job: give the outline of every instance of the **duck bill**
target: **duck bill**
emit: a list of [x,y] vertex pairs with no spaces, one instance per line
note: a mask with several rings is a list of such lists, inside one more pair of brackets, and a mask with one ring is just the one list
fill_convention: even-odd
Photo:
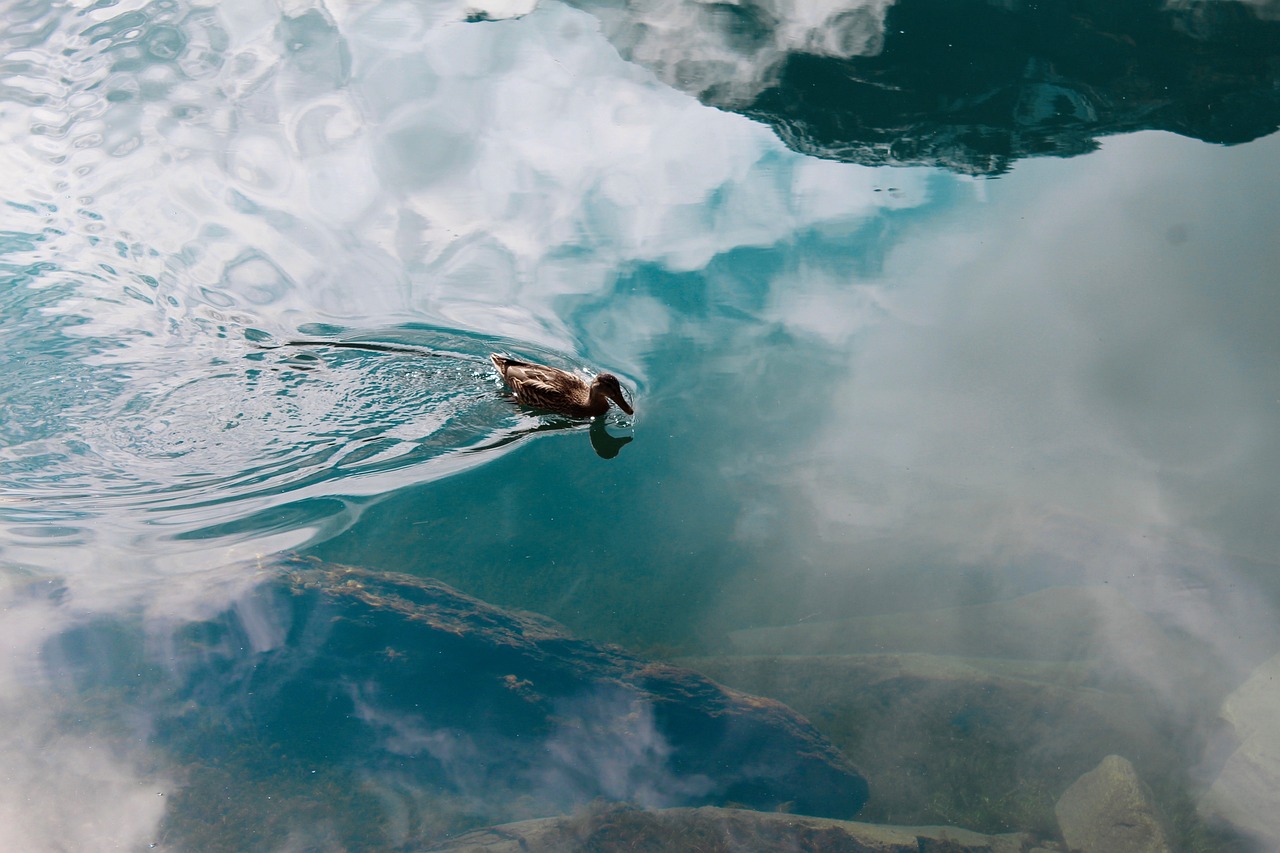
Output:
[[615,402],[622,411],[628,415],[634,415],[634,410],[628,403],[623,396],[620,394],[615,396],[611,394],[611,399]]

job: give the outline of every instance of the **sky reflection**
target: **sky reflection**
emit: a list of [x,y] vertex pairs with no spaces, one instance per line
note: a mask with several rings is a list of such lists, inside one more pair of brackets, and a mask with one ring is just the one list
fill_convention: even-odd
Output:
[[65,592],[57,581],[21,577],[8,570],[0,576],[0,601],[3,607],[0,640],[6,652],[0,663],[0,755],[6,769],[0,785],[0,844],[9,849],[89,849],[107,847],[138,849],[152,842],[166,808],[165,793],[174,790],[170,771],[159,769],[154,753],[144,742],[145,724],[135,732],[105,731],[95,719],[86,719],[84,708],[57,673],[45,671],[41,658],[42,646],[68,625],[62,598]]
[[[235,510],[243,518],[281,505],[254,494],[253,484],[303,486],[314,463],[370,456],[429,459],[444,474],[423,441],[473,447],[497,412],[466,409],[455,396],[480,390],[462,362],[449,378],[419,381],[384,358],[372,359],[346,385],[331,371],[311,376],[273,363],[246,364],[248,330],[289,340],[304,325],[331,318],[350,330],[401,329],[407,319],[483,334],[470,349],[543,346],[560,353],[593,356],[643,388],[650,342],[674,323],[661,298],[629,296],[613,288],[619,270],[638,264],[695,272],[725,251],[772,246],[823,222],[839,226],[927,201],[922,178],[906,174],[884,193],[874,171],[806,159],[784,150],[767,130],[741,117],[705,108],[617,56],[591,15],[553,4],[519,20],[468,26],[438,9],[361,7],[278,16],[235,4],[217,11],[153,4],[131,11],[112,7],[58,20],[48,44],[64,44],[77,57],[57,126],[25,123],[19,113],[1,115],[17,144],[3,148],[17,178],[12,261],[23,266],[12,294],[10,333],[41,357],[12,372],[6,402],[23,429],[5,455],[19,496],[77,496],[58,510],[71,520],[100,505],[183,507],[210,492],[199,483],[227,486],[246,501]],[[346,494],[388,490],[413,480],[384,476],[371,487],[356,485],[359,473],[396,466],[365,463],[344,480]],[[377,409],[377,436],[366,435],[362,404],[406,387],[413,392]],[[137,548],[146,531],[126,522],[130,542],[105,542],[113,523],[92,533],[99,548]],[[602,303],[588,326],[566,322],[566,308],[584,301]],[[318,435],[292,429],[296,419],[330,422]],[[389,20],[420,38],[387,40]],[[298,490],[295,499],[323,496],[325,487]]]
[[[197,643],[174,661],[145,641],[224,612],[264,649],[310,650],[242,605],[279,573],[267,554],[301,548],[370,568],[437,576],[494,603],[553,615],[581,634],[662,656],[694,653],[728,673],[750,655],[796,657],[791,696],[831,686],[813,716],[840,732],[836,703],[878,682],[848,660],[873,655],[890,672],[909,654],[913,673],[1008,664],[1011,680],[1057,698],[1085,685],[1101,719],[1112,699],[1144,724],[1125,746],[1175,743],[1150,761],[1172,787],[1213,777],[1205,733],[1225,696],[1254,716],[1267,703],[1241,682],[1277,649],[1277,416],[1280,412],[1276,136],[1229,149],[1153,132],[1111,138],[1087,157],[1023,160],[997,181],[930,168],[878,169],[798,155],[750,118],[710,108],[675,88],[680,48],[606,9],[493,4],[483,24],[466,4],[362,3],[288,10],[240,1],[204,8],[164,2],[49,10],[6,31],[0,161],[7,174],[0,327],[0,556],[5,562],[0,754],[11,771],[0,795],[0,847],[150,843],[182,778],[128,685],[138,657],[157,672],[202,660]],[[597,457],[583,431],[524,442],[547,424],[507,403],[483,360],[495,348],[618,372],[635,392],[637,416],[616,459]],[[699,783],[697,778],[610,786],[611,774],[661,765],[650,721],[623,708],[592,739],[555,738],[557,784],[666,802],[654,791]],[[834,7],[785,8],[754,63],[731,43],[697,44],[737,106],[777,83],[780,46],[795,38],[818,50]],[[84,626],[133,635],[85,664],[118,715],[79,717],[87,690],[49,648]],[[312,334],[400,341],[449,352],[449,365],[343,349],[306,356],[253,346]],[[890,5],[872,2],[844,21],[847,53],[873,57]],[[1036,744],[1081,754],[1083,723]],[[725,23],[723,7],[678,9],[674,20]],[[371,772],[368,787],[399,803],[396,777]],[[636,723],[626,749],[611,751],[614,718]],[[889,764],[923,744],[879,738]],[[827,678],[806,680],[803,659],[821,657]],[[1219,799],[1262,798],[1245,780]],[[902,802],[928,803],[928,791],[904,786]],[[637,20],[670,8],[635,3]]]
[[[850,381],[832,388],[829,438],[813,455],[843,461],[836,470],[804,471],[839,488],[843,473],[877,469],[915,474],[885,478],[906,491],[898,500],[862,501],[854,493],[814,500],[815,505],[881,514],[893,525],[897,506],[932,515],[974,506],[990,521],[975,531],[969,518],[921,526],[974,559],[992,558],[1003,541],[1017,546],[1020,506],[1036,515],[1048,508],[1133,526],[1209,537],[1220,546],[1261,557],[1274,555],[1277,542],[1258,514],[1273,501],[1235,486],[1269,464],[1275,451],[1274,340],[1258,319],[1274,312],[1261,285],[1278,260],[1265,234],[1273,211],[1259,210],[1261,195],[1231,184],[1245,177],[1254,187],[1266,170],[1246,168],[1230,176],[1215,169],[1212,158],[1224,155],[1170,137],[1144,137],[1113,141],[1101,154],[1070,166],[1037,163],[992,187],[989,204],[966,207],[964,216],[914,233],[893,249],[884,278],[872,281],[888,318],[865,328],[851,354]],[[1243,152],[1259,167],[1275,154],[1271,141]]]
[[[986,199],[910,232],[890,250],[883,273],[865,282],[879,317],[858,320],[845,365],[824,378],[822,424],[813,442],[794,449],[781,473],[792,510],[779,554],[814,566],[811,601],[823,601],[824,575],[913,571],[926,564],[944,572],[979,567],[997,570],[993,596],[1016,594],[1035,586],[1104,584],[1121,591],[1134,605],[1216,649],[1221,664],[1241,677],[1275,644],[1273,575],[1280,544],[1268,519],[1278,502],[1274,480],[1277,425],[1275,339],[1263,317],[1275,317],[1274,289],[1263,285],[1280,261],[1268,234],[1277,193],[1264,191],[1278,147],[1275,140],[1227,153],[1162,135],[1113,139],[1096,156],[1073,162],[1038,161],[989,186]],[[778,303],[779,320],[832,340],[804,298],[791,293]],[[1178,675],[1143,667],[1133,674],[1172,687]],[[1231,625],[1256,625],[1245,640]]]

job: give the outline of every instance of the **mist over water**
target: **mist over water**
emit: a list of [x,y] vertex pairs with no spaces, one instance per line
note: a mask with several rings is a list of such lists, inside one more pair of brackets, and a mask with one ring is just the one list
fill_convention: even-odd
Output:
[[[424,844],[464,827],[548,814],[599,795],[657,807],[697,801],[727,782],[673,769],[674,739],[632,695],[585,687],[554,702],[516,674],[501,688],[572,721],[537,734],[549,760],[508,775],[476,769],[512,741],[377,704],[404,653],[397,636],[333,650],[324,631],[281,605],[300,552],[370,570],[438,579],[479,600],[556,619],[579,637],[690,665],[727,685],[791,704],[868,776],[867,820],[1040,830],[1061,790],[1111,751],[1132,758],[1189,850],[1226,822],[1254,838],[1279,838],[1272,793],[1251,784],[1276,733],[1259,680],[1278,651],[1280,369],[1274,63],[1276,18],[1263,3],[1072,18],[1086,44],[1160,43],[1164,62],[1109,54],[1132,78],[1077,73],[1067,49],[1007,8],[1011,50],[964,80],[920,57],[922,3],[788,4],[155,3],[8,4],[0,46],[0,628],[8,652],[0,666],[0,846],[7,848],[326,849]],[[513,405],[487,359],[493,350],[623,380],[637,411],[591,427]],[[295,695],[321,696],[370,728],[333,736],[353,757],[314,751]],[[1020,786],[1027,800],[980,807],[963,796]],[[360,604],[422,622],[409,605],[353,594]],[[280,704],[247,697],[259,664]],[[280,733],[255,727],[245,708],[272,714]],[[238,735],[206,740],[224,710]],[[981,54],[977,24],[955,43]],[[468,627],[490,611],[460,603]],[[392,344],[409,352],[323,344]]]

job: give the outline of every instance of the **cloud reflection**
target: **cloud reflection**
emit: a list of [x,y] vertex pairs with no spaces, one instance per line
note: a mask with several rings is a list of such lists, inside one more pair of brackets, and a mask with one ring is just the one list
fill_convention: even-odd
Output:
[[[1259,165],[1275,154],[1274,141],[1248,151],[1255,168],[1229,173],[1214,168],[1215,152],[1168,136],[1115,140],[1102,154],[1074,166],[1068,183],[1057,166],[1026,167],[1015,181],[993,185],[989,204],[906,238],[887,260],[884,275],[869,282],[862,321],[852,295],[837,297],[854,307],[855,337],[846,378],[832,382],[824,428],[788,475],[791,493],[804,499],[797,549],[820,565],[851,571],[979,566],[997,569],[1007,578],[995,595],[1015,594],[1036,585],[1108,585],[1172,629],[1198,638],[1237,679],[1278,644],[1265,562],[1279,550],[1273,526],[1259,523],[1259,508],[1277,504],[1274,482],[1257,474],[1273,467],[1278,420],[1272,399],[1274,339],[1253,317],[1271,298],[1258,282],[1277,262],[1258,225],[1276,215],[1254,206],[1268,194],[1230,182],[1270,173]],[[776,303],[780,321],[832,338],[802,296],[792,294]],[[1154,668],[1140,653],[1129,673],[1171,692],[1180,689],[1177,659]],[[1195,253],[1168,236],[1195,234]],[[1242,555],[1263,559],[1256,574]],[[1116,643],[1117,661],[1135,651]],[[1255,625],[1246,638],[1230,626]]]
[[[314,481],[289,496],[313,510],[340,484],[344,495],[379,493],[431,476],[419,462],[430,456],[433,475],[456,470],[476,435],[508,420],[495,407],[461,402],[488,389],[461,361],[447,379],[418,381],[420,371],[386,370],[386,358],[343,373],[352,383],[247,362],[246,329],[292,338],[300,325],[336,317],[353,329],[400,328],[407,319],[598,359],[643,384],[648,343],[672,324],[669,310],[654,297],[622,297],[586,324],[565,306],[611,294],[620,270],[642,263],[693,272],[730,250],[775,245],[806,229],[924,203],[924,181],[908,174],[895,194],[877,193],[875,172],[799,158],[749,120],[707,108],[618,56],[592,15],[553,3],[515,20],[466,25],[468,6],[346,7],[276,15],[235,3],[212,10],[155,2],[133,10],[97,6],[83,16],[49,13],[21,48],[54,69],[59,44],[76,60],[65,91],[40,96],[58,116],[57,129],[0,113],[15,168],[16,238],[3,247],[16,268],[6,337],[22,344],[2,393],[17,434],[0,461],[16,478],[10,558],[36,559],[31,522],[46,510],[65,521],[61,544],[123,550],[215,535],[340,529],[356,503],[346,501],[339,520],[281,510],[280,487]],[[21,84],[39,87],[38,62]],[[148,519],[123,518],[144,503]]]
[[[336,319],[367,330],[423,320],[603,360],[652,385],[676,437],[636,465],[632,517],[599,519],[600,482],[586,477],[598,542],[629,541],[628,577],[669,570],[687,608],[723,580],[706,568],[716,556],[780,581],[782,610],[807,592],[825,608],[952,605],[966,569],[995,568],[982,594],[995,599],[1054,584],[1111,585],[1144,614],[1199,640],[1224,663],[1215,690],[1276,644],[1270,599],[1255,594],[1274,554],[1275,467],[1273,230],[1275,193],[1237,176],[1273,182],[1274,141],[1233,153],[1254,160],[1231,175],[1214,170],[1216,151],[1152,137],[1115,141],[1090,160],[1032,165],[993,187],[945,182],[954,195],[940,200],[926,171],[881,172],[800,158],[748,119],[705,108],[617,54],[596,17],[550,2],[519,20],[468,25],[463,4],[348,5],[290,15],[239,1],[201,10],[160,2],[131,11],[104,5],[5,32],[6,48],[39,56],[58,74],[15,75],[13,99],[41,110],[0,112],[21,234],[4,248],[14,270],[4,342],[20,416],[6,420],[6,463],[23,475],[55,455],[80,492],[100,499],[147,460],[182,457],[233,477],[248,471],[243,446],[220,446],[210,423],[262,425],[278,414],[319,433],[366,406],[371,382],[405,408],[374,453],[394,454],[424,408],[403,380],[368,368],[323,388],[285,367],[307,403],[285,413],[257,385],[221,372],[250,327],[286,336],[305,323]],[[287,509],[268,496],[213,519],[205,506],[151,514],[144,525],[67,518],[61,501],[6,496],[5,559],[61,568],[76,612],[18,608],[65,626],[86,612],[143,610],[152,624],[236,600],[253,576],[219,571],[230,560],[327,536],[356,517],[371,496],[422,480],[421,471],[365,480],[341,469],[370,448],[321,443],[320,469],[336,476]],[[155,802],[127,790],[147,778],[148,756],[104,737],[28,722],[9,729],[45,745],[67,788],[39,788],[34,754],[15,755],[15,774],[49,801],[83,796],[88,815],[114,816],[79,780],[101,776],[118,801],[120,838],[134,844],[156,820]],[[548,499],[542,482],[502,484],[510,532],[493,564],[538,549],[605,581],[606,548],[578,554],[523,508]],[[1169,694],[1184,688],[1177,662],[1151,657],[1118,622],[1098,629],[1118,668]],[[636,752],[592,770],[649,797],[659,788],[645,773],[662,755],[642,717]],[[363,542],[362,556],[420,560],[401,527]],[[248,646],[267,651],[281,644],[267,613],[238,612]],[[570,760],[611,740],[604,725],[553,741]],[[827,4],[792,10],[808,46],[830,31]],[[22,816],[11,846],[41,847],[39,817]],[[884,5],[868,9],[856,51],[871,54]],[[44,694],[18,671],[5,677],[24,708]],[[1262,561],[1253,575],[1225,555],[1236,550]],[[490,518],[489,494],[468,497],[478,517]],[[548,593],[568,602],[578,577]],[[877,592],[855,584],[896,574]],[[181,561],[153,554],[183,542]],[[449,756],[427,732],[422,749]],[[560,482],[563,461],[542,462]],[[696,15],[739,15],[706,5]],[[658,57],[660,76],[679,64]],[[1235,625],[1265,626],[1242,638]]]
[[64,591],[56,581],[26,578],[0,573],[0,645],[6,652],[0,659],[0,756],[5,771],[0,779],[0,847],[11,850],[88,849],[141,849],[155,842],[166,807],[166,796],[176,788],[169,772],[159,768],[157,757],[136,730],[98,726],[92,716],[99,711],[71,692],[60,674],[45,671],[41,648],[65,626]]

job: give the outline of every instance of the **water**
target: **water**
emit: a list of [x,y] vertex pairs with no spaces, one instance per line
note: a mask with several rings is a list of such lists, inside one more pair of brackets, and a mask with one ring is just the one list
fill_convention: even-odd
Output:
[[[472,826],[543,815],[599,790],[649,805],[676,805],[702,783],[671,770],[655,729],[609,729],[557,753],[585,777],[546,800],[525,776],[466,776],[487,759],[481,746],[428,781],[408,771],[410,716],[369,743],[395,762],[329,748],[288,694],[310,682],[276,684],[247,717],[189,710],[240,696],[254,662],[227,651],[230,636],[283,667],[328,648],[264,602],[300,552],[329,561],[441,580],[485,603],[550,616],[579,637],[677,663],[796,708],[866,773],[871,793],[862,820],[1056,833],[1053,801],[1110,752],[1129,757],[1153,792],[1178,849],[1269,849],[1280,836],[1266,755],[1277,737],[1265,675],[1279,649],[1280,493],[1280,326],[1276,11],[1266,3],[934,8],[921,0],[807,8],[694,4],[158,3],[7,3],[0,43],[0,338],[0,564],[3,568],[0,835],[6,849],[402,849]],[[572,369],[615,372],[634,396],[636,415],[589,426],[513,406],[486,359],[504,350]],[[370,654],[392,662],[405,651],[394,641],[345,650],[324,677],[362,691]],[[394,343],[414,352],[280,345],[297,340]]]

